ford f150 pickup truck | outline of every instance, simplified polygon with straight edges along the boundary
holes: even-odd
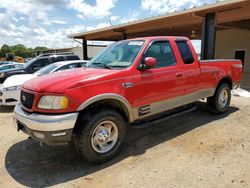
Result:
[[[20,103],[14,108],[14,119],[17,130],[21,130],[29,135],[35,140],[48,145],[60,145],[72,142],[79,150],[83,157],[92,162],[99,163],[111,159],[120,150],[125,134],[126,126],[140,122],[152,121],[161,114],[165,112],[207,97],[208,108],[214,113],[223,113],[227,111],[230,104],[231,94],[230,90],[239,85],[242,74],[242,63],[237,60],[213,60],[199,61],[190,40],[184,37],[172,37],[160,36],[158,37],[146,37],[120,41],[111,45],[90,61],[84,68],[55,73],[35,78],[25,83],[21,90]]]

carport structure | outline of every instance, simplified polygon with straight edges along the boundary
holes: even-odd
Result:
[[[250,0],[229,0],[225,1],[220,1],[216,3],[192,8],[177,12],[169,13],[159,16],[152,17],[132,22],[91,31],[70,35],[69,38],[79,39],[83,39],[83,47],[84,59],[87,59],[87,40],[116,41],[124,39],[147,36],[167,35],[186,36],[192,39],[202,39],[201,59],[211,59],[219,57],[222,58],[235,58],[237,49],[245,49],[244,58],[242,53],[238,53],[237,57],[244,61],[244,72],[250,72],[250,45],[246,43],[250,43]],[[249,58],[249,63],[245,62]],[[244,37],[239,37],[243,35]],[[240,43],[237,39],[241,41]]]

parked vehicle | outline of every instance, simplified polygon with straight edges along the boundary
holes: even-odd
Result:
[[[23,68],[12,70],[5,71],[0,74],[0,83],[3,83],[5,79],[13,75],[22,74],[31,74],[48,65],[59,61],[74,60],[80,60],[80,58],[72,53],[58,53],[56,54],[43,54],[38,56],[25,64],[24,68]]]
[[[26,58],[25,60],[25,64],[26,63],[32,60],[32,58]]]
[[[11,61],[0,61],[0,66],[3,65],[15,63]]]
[[[83,67],[88,61],[80,60],[73,60],[71,61],[66,61],[58,62],[48,65],[45,67],[32,74],[28,74],[14,75],[6,79],[3,84],[0,88],[0,105],[8,106],[12,106],[16,105],[20,98],[20,90],[23,84],[24,83],[29,80],[38,76],[40,76],[59,71],[70,69]]]
[[[83,157],[92,162],[98,163],[106,161],[115,156],[121,148],[127,125],[144,123],[149,121],[160,120],[165,112],[207,97],[208,108],[214,113],[224,113],[229,109],[231,94],[230,90],[238,86],[242,76],[242,63],[237,60],[212,60],[198,61],[195,51],[189,39],[184,37],[163,37],[147,37],[120,41],[107,48],[88,63],[84,69],[72,70],[66,70],[63,76],[59,73],[55,73],[33,79],[24,84],[21,91],[21,102],[14,109],[16,128],[28,134],[35,140],[50,145],[62,145],[73,141]]]
[[[6,64],[0,65],[0,73],[1,75],[1,71],[10,70],[10,69],[23,68],[24,66],[24,64],[16,63],[10,63]]]
[[[24,64],[9,62],[9,63],[1,65],[0,66],[0,83],[2,83],[4,79],[5,73],[8,72],[19,70],[24,68]]]

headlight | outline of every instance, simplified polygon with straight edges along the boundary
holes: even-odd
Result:
[[[59,110],[60,108],[60,110],[65,109],[68,107],[68,100],[66,96],[56,96],[46,95],[41,97],[38,104],[38,108],[43,109],[55,109]]]
[[[3,91],[9,91],[20,90],[21,89],[21,85],[17,86],[12,86],[3,88]]]
[[[5,77],[5,73],[0,73],[0,78],[4,78]]]

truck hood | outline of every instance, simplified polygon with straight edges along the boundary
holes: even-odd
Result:
[[[4,87],[8,87],[15,86],[24,85],[22,84],[29,80],[36,77],[36,75],[32,74],[22,74],[20,75],[14,75],[9,77],[4,81],[3,86]]]
[[[29,81],[24,83],[23,87],[26,89],[41,93],[45,92],[52,93],[61,93],[66,90],[69,89],[82,86],[88,82],[94,80],[94,83],[99,78],[103,77],[103,76],[111,74],[118,70],[103,69],[79,68],[75,68],[77,69],[72,69],[59,72],[52,73],[50,74],[37,77]]]

